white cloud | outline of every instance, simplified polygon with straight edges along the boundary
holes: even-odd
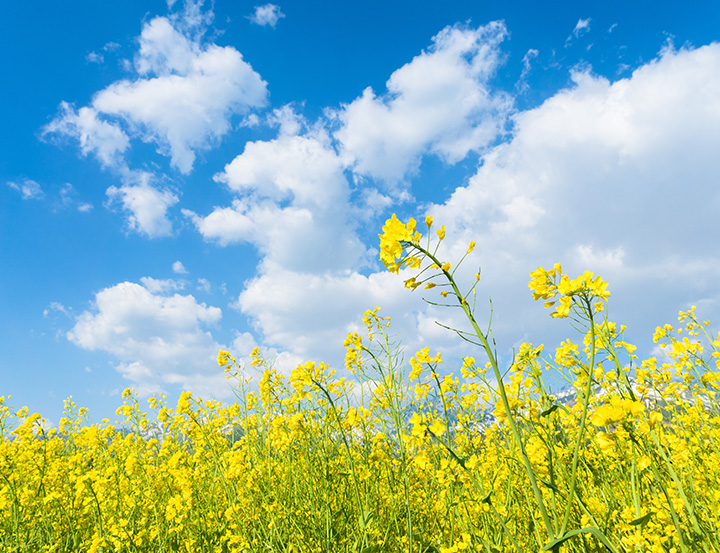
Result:
[[[523,92],[530,87],[526,81],[527,77],[530,73],[532,68],[532,61],[538,57],[539,53],[538,49],[529,49],[523,57],[522,62],[523,67],[519,78],[516,84],[516,88],[519,92]]]
[[[659,58],[635,71],[630,78],[611,82],[586,70],[572,72],[573,84],[535,109],[513,115],[513,136],[504,143],[490,148],[486,139],[469,142],[485,155],[475,175],[444,202],[427,208],[439,224],[447,224],[448,236],[439,254],[452,262],[462,256],[470,239],[478,241],[476,252],[457,276],[471,283],[478,262],[483,266],[478,311],[480,319],[488,318],[487,294],[494,298],[494,328],[501,349],[523,337],[534,340],[539,329],[547,338],[546,312],[532,302],[527,287],[529,270],[561,261],[569,273],[594,270],[610,281],[613,293],[628,301],[623,314],[641,319],[643,297],[668,297],[685,284],[691,297],[711,297],[710,285],[720,273],[720,260],[700,237],[696,221],[703,221],[716,234],[720,198],[714,178],[720,171],[715,145],[720,142],[720,44],[692,50],[664,49]],[[362,311],[377,304],[394,317],[393,327],[411,349],[430,343],[458,352],[464,349],[433,322],[458,325],[455,312],[427,307],[402,287],[402,278],[385,272],[360,274],[369,253],[356,238],[360,220],[389,206],[389,197],[369,186],[358,191],[360,205],[349,202],[349,185],[342,170],[349,166],[357,175],[389,180],[402,178],[426,155],[439,155],[451,163],[470,151],[459,137],[490,125],[495,136],[509,101],[490,96],[485,83],[502,56],[498,45],[506,30],[500,26],[477,31],[449,27],[435,39],[435,46],[392,75],[387,96],[378,99],[371,91],[333,115],[341,125],[334,136],[341,152],[339,156],[327,138],[288,109],[273,116],[281,128],[277,139],[252,143],[215,178],[238,195],[231,206],[217,207],[206,217],[185,211],[206,239],[225,244],[244,242],[257,246],[262,258],[257,276],[247,282],[234,305],[249,317],[262,340],[290,360],[317,359],[342,364],[340,345],[347,331],[355,328]],[[451,121],[438,122],[431,117],[433,109],[444,109],[452,105]],[[442,67],[444,79],[421,79],[428,69]],[[403,134],[407,120],[412,122],[413,136]],[[433,88],[436,82],[448,83],[447,89]]]
[[[579,19],[576,25],[573,30],[572,35],[578,38],[582,35],[590,31],[590,25],[591,17],[586,19]]]
[[[102,120],[98,117],[98,113],[93,107],[83,107],[76,111],[68,102],[61,102],[58,116],[42,129],[43,137],[52,134],[69,136],[75,138],[79,141],[82,154],[86,156],[92,152],[104,168],[116,168],[125,166],[124,155],[129,146],[129,139],[126,134],[117,124]]]
[[[658,59],[636,70],[631,77],[614,83],[585,71],[573,73],[573,84],[535,109],[516,114],[513,139],[488,151],[475,175],[445,202],[428,208],[438,224],[447,224],[448,234],[440,259],[458,260],[472,238],[478,243],[474,254],[456,276],[469,283],[478,263],[483,265],[477,317],[488,319],[487,294],[493,297],[495,334],[502,355],[520,339],[550,341],[565,335],[569,329],[558,324],[548,329],[546,312],[530,298],[527,286],[530,270],[559,261],[570,274],[590,269],[608,279],[614,300],[622,302],[612,309],[614,319],[629,323],[640,341],[662,320],[647,321],[691,302],[705,300],[708,306],[718,306],[714,284],[720,274],[720,260],[705,237],[717,235],[720,198],[715,177],[720,173],[720,161],[715,151],[720,135],[720,43],[693,50],[665,50]],[[448,351],[467,351],[467,347],[453,342],[453,336],[433,323],[436,319],[452,326],[460,323],[455,312],[424,307],[417,296],[402,289],[402,278],[388,273],[359,274],[352,263],[326,270],[291,267],[283,256],[277,256],[240,293],[236,306],[252,320],[263,342],[302,358],[343,362],[338,357],[339,343],[364,310],[377,304],[394,317],[393,329],[404,339],[409,352],[426,342]],[[248,159],[238,164],[236,190],[246,190],[243,179],[253,182],[253,191],[277,202],[294,197],[271,178],[264,185]],[[238,218],[237,234],[252,233],[252,222]],[[663,308],[660,299],[670,300]]]
[[[21,182],[17,183],[13,181],[8,181],[7,185],[20,193],[23,199],[39,199],[44,197],[44,193],[39,183],[31,179],[25,178]]]
[[[673,305],[688,295],[712,296],[715,292],[709,285],[720,268],[720,259],[702,235],[719,231],[716,214],[720,201],[715,175],[720,174],[720,162],[714,147],[720,139],[720,43],[693,50],[665,51],[658,59],[637,69],[630,78],[612,82],[586,72],[573,74],[574,86],[558,93],[536,109],[516,114],[513,140],[493,149],[466,187],[459,187],[445,203],[430,208],[430,212],[450,229],[448,242],[462,244],[474,237],[483,268],[483,288],[494,295],[496,312],[511,311],[526,324],[534,317],[527,310],[540,311],[523,297],[513,297],[526,289],[529,271],[538,266],[550,266],[558,260],[570,274],[589,269],[609,280],[611,288],[625,303],[612,313],[647,324],[648,302],[658,311],[663,297]],[[693,278],[688,278],[688,267],[693,267]]]
[[[81,348],[92,351],[104,351],[116,357],[120,362],[114,367],[144,395],[164,390],[170,384],[177,384],[185,389],[218,397],[229,397],[229,392],[222,373],[216,363],[217,352],[221,347],[203,327],[215,325],[220,319],[222,314],[219,308],[200,303],[191,295],[162,295],[174,286],[156,285],[160,280],[144,279],[145,286],[130,282],[123,282],[96,293],[93,309],[78,316],[75,325],[67,334],[68,339]]]
[[[623,263],[625,256],[625,249],[621,246],[615,248],[597,251],[592,245],[580,244],[575,247],[573,257],[580,266],[593,267],[605,274],[611,271],[616,272],[623,268]]]
[[[62,208],[75,207],[79,212],[84,213],[91,211],[93,209],[93,205],[87,202],[77,201],[75,198],[77,194],[72,184],[66,181],[61,187],[59,195],[59,204]]]
[[[480,151],[495,139],[502,130],[511,103],[506,95],[492,92],[487,83],[501,61],[499,46],[507,34],[504,23],[494,22],[476,29],[448,26],[435,36],[430,48],[393,73],[387,83],[387,94],[379,97],[368,87],[359,98],[335,113],[341,125],[334,137],[341,143],[341,151],[356,173],[391,182],[398,181],[418,167],[422,154],[433,153],[449,163],[460,161],[471,151]]]
[[[94,52],[89,52],[86,56],[86,61],[90,63],[95,63],[100,64],[104,63],[104,58],[102,54],[97,53],[93,51]]]
[[[288,104],[272,111],[267,117],[267,121],[270,126],[279,127],[279,135],[299,135],[305,126],[305,120],[295,110],[292,105]]]
[[[367,277],[353,272],[345,274],[310,274],[276,269],[251,280],[239,296],[236,307],[251,318],[262,334],[264,343],[274,345],[301,358],[325,361],[332,357],[334,361],[340,360],[344,354],[342,344],[349,330],[357,328],[357,323],[365,310],[382,305],[385,314],[402,312],[401,307],[412,303],[412,299],[401,292],[402,283],[395,274],[377,273]]]
[[[227,165],[224,171],[213,178],[218,182],[225,183],[232,190],[238,193],[253,193],[262,198],[267,198],[276,202],[291,200],[295,205],[327,207],[345,201],[348,191],[342,165],[336,154],[318,139],[313,137],[282,136],[275,140],[246,143],[244,152]]]
[[[190,173],[195,159],[195,151],[209,148],[230,130],[230,119],[232,115],[246,112],[250,109],[264,106],[267,100],[266,84],[234,47],[203,46],[179,32],[167,18],[158,17],[145,24],[140,39],[140,49],[135,65],[138,74],[149,78],[118,81],[98,93],[93,100],[93,108],[103,114],[116,117],[128,124],[145,141],[157,143],[159,153],[170,156],[172,165],[184,173]]]
[[[211,289],[211,287],[210,283],[207,279],[203,278],[198,278],[197,281],[197,289],[204,292],[209,293]]]
[[[178,260],[173,263],[172,268],[173,272],[177,274],[187,274],[188,272],[182,263]]]
[[[254,13],[250,16],[248,16],[251,22],[261,26],[266,26],[275,27],[279,19],[284,18],[285,14],[281,11],[279,6],[270,3],[256,7]]]
[[[68,317],[72,316],[71,310],[66,307],[62,304],[58,302],[50,302],[49,307],[43,310],[43,317],[47,318],[51,312],[59,312]]]
[[[143,25],[137,55],[132,66],[136,73],[133,78],[117,81],[95,94],[90,105],[77,109],[66,101],[60,104],[58,115],[42,129],[43,136],[68,137],[78,141],[83,156],[94,155],[103,167],[113,170],[123,181],[123,185],[107,188],[109,199],[120,201],[127,212],[129,228],[152,237],[172,234],[172,226],[167,215],[168,208],[177,203],[177,196],[170,191],[157,189],[148,183],[150,173],[130,168],[126,158],[134,140],[155,144],[159,153],[170,157],[170,164],[186,175],[192,170],[197,152],[211,148],[230,130],[232,117],[238,114],[247,116],[252,109],[263,107],[267,102],[268,93],[266,84],[236,49],[205,42],[204,35],[213,16],[211,10],[203,10],[203,2],[187,0],[181,11],[165,17],[155,17]],[[118,49],[115,45],[108,43],[105,50]],[[92,61],[99,61],[100,54],[92,54]]]
[[[183,280],[167,279],[155,279],[151,277],[141,277],[140,281],[144,287],[150,292],[154,294],[163,294],[172,291],[185,289],[184,288],[186,284]]]
[[[282,135],[273,141],[247,143],[244,152],[235,158],[214,180],[224,183],[242,197],[233,201],[232,207],[218,207],[207,216],[201,217],[189,211],[185,211],[206,239],[216,241],[222,245],[239,242],[251,243],[259,248],[265,259],[264,263],[299,271],[311,270],[315,272],[353,266],[365,255],[365,249],[354,232],[354,221],[350,218],[349,189],[341,161],[321,136],[294,136]]]
[[[147,173],[134,173],[130,175],[135,182],[129,181],[119,187],[112,186],[107,189],[106,193],[111,203],[119,202],[127,213],[129,229],[146,235],[152,238],[172,235],[172,225],[167,213],[169,208],[178,202],[178,196],[169,190],[161,190],[152,186],[150,182],[152,176]]]

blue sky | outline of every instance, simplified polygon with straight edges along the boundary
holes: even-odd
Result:
[[[276,5],[216,1],[213,5],[178,1],[114,2],[13,3],[5,6],[0,31],[5,80],[0,92],[0,336],[0,393],[57,422],[66,396],[90,408],[92,420],[113,416],[123,388],[132,386],[143,396],[160,391],[175,399],[182,388],[227,401],[233,396],[214,360],[220,347],[243,357],[257,344],[286,373],[303,360],[322,360],[342,366],[344,336],[359,325],[363,310],[381,305],[410,355],[423,345],[447,354],[446,371],[458,370],[451,359],[471,353],[433,322],[453,323],[453,312],[437,312],[403,289],[402,279],[384,272],[377,259],[377,235],[386,218],[432,215],[449,229],[444,254],[453,261],[472,238],[479,244],[460,279],[484,268],[480,298],[493,297],[495,333],[503,357],[524,340],[553,346],[573,331],[532,302],[527,285],[529,271],[561,261],[569,272],[596,271],[611,283],[610,318],[629,325],[628,339],[652,355],[651,331],[694,303],[702,317],[718,321],[720,170],[720,8],[716,2],[603,2],[283,2]],[[479,302],[480,319],[488,317],[487,303]]]

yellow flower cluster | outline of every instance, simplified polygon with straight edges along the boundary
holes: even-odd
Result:
[[[411,218],[407,224],[403,224],[394,213],[391,218],[387,220],[382,229],[383,233],[379,235],[380,239],[380,259],[390,271],[397,273],[404,261],[417,268],[419,261],[415,258],[404,259],[402,258],[406,243],[418,243],[421,237],[420,233],[416,229],[416,221]]]
[[[394,347],[383,340],[388,321],[372,309],[366,313],[367,331],[376,333],[373,349],[367,350],[360,335],[352,332],[345,345],[355,351],[352,362],[362,381],[353,385],[321,363],[301,363],[288,378],[264,365],[257,393],[241,387],[239,401],[227,406],[183,393],[174,408],[161,395],[150,398],[145,412],[131,389],[123,392],[123,425],[85,423],[86,412],[69,401],[59,428],[46,430],[39,415],[12,409],[0,398],[0,534],[8,550],[59,551],[207,551],[221,553],[248,553],[258,551],[402,551],[436,551],[541,550],[547,543],[537,531],[537,510],[528,500],[529,480],[517,470],[519,459],[498,399],[495,382],[486,380],[471,356],[463,359],[463,378],[436,373],[441,356],[424,347],[410,360],[410,378],[390,373],[390,363],[372,377],[373,363]],[[580,528],[600,524],[616,551],[669,551],[682,543],[708,544],[708,551],[720,547],[713,529],[720,525],[720,467],[712,443],[720,441],[719,374],[704,367],[703,378],[688,376],[692,368],[679,357],[671,364],[643,361],[632,398],[607,371],[600,374],[591,404],[591,437],[582,450],[584,501],[570,506],[570,524]],[[523,343],[513,365],[508,389],[511,411],[524,419],[524,447],[537,475],[554,486],[546,489],[560,512],[565,508],[572,453],[581,415],[578,402],[561,406],[546,392],[541,376],[548,371],[542,347]],[[590,361],[588,355],[568,341],[556,351],[554,369],[572,374]],[[623,349],[614,347],[621,336],[612,333],[599,345],[606,356]],[[595,538],[566,541],[562,551],[584,551]],[[686,338],[661,326],[669,351]],[[220,366],[237,365],[230,353],[219,352]],[[368,390],[371,401],[357,403],[358,390]],[[263,363],[259,350],[252,357]]]
[[[574,279],[562,273],[562,266],[557,262],[549,271],[541,267],[530,273],[531,279],[529,283],[534,299],[553,300],[544,302],[545,308],[554,307],[559,300],[556,310],[552,313],[552,317],[564,318],[568,317],[574,298],[580,298],[589,304],[595,300],[607,300],[611,294],[607,289],[608,283],[603,281],[601,277],[595,277],[591,271],[586,271],[580,276]],[[602,301],[598,301],[593,305],[596,311],[602,310],[603,306]]]
[[[506,371],[486,376],[498,359],[478,363],[474,357],[464,356],[459,372],[438,373],[438,366],[454,364],[423,346],[406,365],[378,307],[363,314],[364,332],[351,332],[345,342],[347,366],[355,380],[339,377],[323,362],[302,362],[288,376],[275,369],[255,347],[246,368],[227,351],[219,351],[217,362],[237,383],[237,401],[229,405],[183,393],[172,407],[162,395],[150,397],[146,411],[132,389],[123,391],[118,422],[87,423],[88,413],[69,399],[58,426],[49,430],[39,414],[8,406],[9,397],[0,396],[0,551],[124,553],[168,552],[253,553],[264,551],[303,552],[410,552],[560,551],[567,553],[608,550],[614,553],[720,551],[720,466],[717,445],[720,441],[720,335],[712,337],[692,309],[679,315],[680,327],[659,326],[654,338],[668,354],[662,362],[653,356],[636,364],[635,347],[623,340],[624,326],[594,321],[592,301],[607,300],[606,283],[589,272],[572,281],[557,267],[533,272],[530,286],[536,299],[578,299],[575,315],[591,328],[581,346],[567,340],[546,357],[544,347],[523,342]],[[406,244],[418,239],[414,225],[388,221],[385,259],[394,267]],[[552,393],[544,377],[551,372],[570,382],[571,395]],[[261,374],[257,384],[251,383],[250,370]]]

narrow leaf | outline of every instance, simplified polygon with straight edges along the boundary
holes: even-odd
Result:
[[[572,530],[567,532],[562,536],[553,540],[542,548],[543,551],[548,551],[563,543],[571,538],[583,533],[589,533],[595,536],[607,549],[613,553],[617,553],[617,551],[610,543],[605,535],[596,527],[587,527],[585,528]]]
[[[653,513],[649,512],[648,513],[628,523],[631,525],[636,526],[640,525],[641,526],[648,522],[652,515],[652,514]]]

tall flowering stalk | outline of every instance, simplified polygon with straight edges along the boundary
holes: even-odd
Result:
[[[466,253],[454,269],[449,262],[442,261],[437,256],[440,244],[445,238],[445,226],[436,231],[437,241],[432,249],[429,232],[423,245],[416,221],[410,217],[406,225],[394,215],[386,221],[380,236],[380,258],[389,270],[396,273],[405,267],[419,270],[417,275],[405,280],[405,287],[413,291],[423,285],[426,290],[438,286],[438,280],[449,289],[441,292],[442,298],[453,297],[458,304],[447,304],[461,308],[472,328],[472,333],[455,330],[465,340],[469,334],[478,339],[487,356],[496,381],[504,415],[521,458],[524,470],[531,485],[536,504],[542,518],[548,541],[543,550],[558,551],[565,541],[580,533],[592,533],[611,551],[616,551],[598,527],[592,526],[568,532],[567,526],[576,490],[578,456],[587,421],[588,405],[592,388],[592,375],[588,379],[583,401],[583,408],[579,432],[574,449],[571,482],[564,515],[559,529],[553,524],[544,498],[539,488],[538,477],[532,465],[515,415],[513,411],[496,353],[490,343],[490,330],[482,332],[467,298],[474,292],[480,277],[476,273],[476,281],[468,292],[463,295],[454,277],[457,267],[474,248],[476,243],[470,242]],[[586,318],[589,322],[591,342],[591,367],[594,367],[596,325],[593,314],[602,310],[603,302],[608,299],[607,283],[587,272],[575,280],[562,274],[560,265],[556,265],[550,272],[540,268],[532,273],[531,287],[535,299],[546,299],[545,307],[557,306],[552,317],[566,318],[572,313]],[[429,231],[433,223],[433,217],[427,216],[425,222]]]

